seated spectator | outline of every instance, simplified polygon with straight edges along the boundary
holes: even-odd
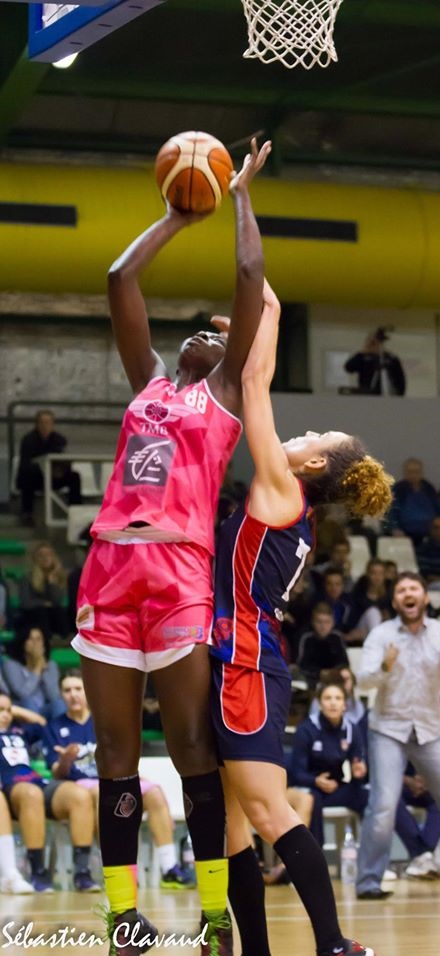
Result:
[[[389,526],[393,535],[408,535],[416,546],[420,545],[424,537],[428,535],[434,519],[440,516],[440,505],[436,491],[432,484],[425,480],[423,474],[423,464],[419,459],[410,458],[405,461],[403,469],[403,480],[396,482],[393,488],[393,501],[389,514]]]
[[[94,799],[96,816],[98,807],[99,785],[98,772],[95,760],[96,737],[80,671],[72,668],[61,677],[60,687],[66,711],[63,715],[49,722],[44,731],[43,753],[55,779],[75,782],[79,789],[86,789]],[[176,850],[173,840],[173,825],[165,795],[159,786],[145,779],[140,780],[144,812],[148,813],[148,822],[158,853],[162,875],[160,887],[167,889],[183,888],[193,885],[193,879],[178,865]]]
[[[52,892],[53,888],[49,873],[44,865],[45,817],[68,821],[73,847],[74,871],[74,888],[79,891],[96,891],[100,888],[92,880],[89,868],[90,851],[93,837],[94,814],[91,794],[85,789],[76,787],[74,783],[55,780],[47,781],[31,769],[28,745],[41,735],[41,728],[31,725],[24,729],[13,724],[11,699],[5,695],[0,695],[0,777],[5,795],[13,818],[18,820],[26,848],[31,872],[30,881],[36,892]]]
[[[371,559],[367,564],[365,574],[361,576],[355,584],[351,595],[352,609],[348,624],[348,636],[351,641],[358,641],[362,642],[370,631],[384,620],[390,618],[393,614],[391,595],[391,587],[385,579],[385,565],[380,559]]]
[[[440,582],[440,516],[432,521],[429,531],[429,536],[417,547],[416,552],[419,569],[420,573],[428,583]]]
[[[433,798],[427,789],[423,777],[417,774],[412,764],[408,763],[403,780],[404,785],[401,799],[398,805],[396,815],[396,830],[407,851],[411,862],[406,866],[405,874],[413,878],[432,879],[440,876],[440,870],[434,857],[433,853],[440,839],[440,812]],[[426,816],[423,826],[420,828],[415,818],[408,810],[408,806],[423,808],[426,812]]]
[[[322,683],[342,685],[346,696],[344,717],[351,722],[357,725],[361,733],[365,752],[367,754],[368,713],[363,703],[355,695],[354,690],[357,682],[355,675],[349,666],[341,666],[334,669],[326,674],[325,679]],[[318,698],[315,696],[311,704],[309,712],[310,717],[314,716],[319,713],[320,708]]]
[[[309,688],[314,689],[319,681],[323,679],[322,672],[343,665],[348,665],[348,658],[342,636],[335,628],[332,610],[328,604],[321,602],[313,607],[311,619],[312,629],[303,634],[300,642],[297,661],[297,665],[306,679]]]
[[[6,629],[8,627],[9,619],[9,593],[6,581],[3,576],[1,568],[0,569],[0,630]]]
[[[21,894],[29,894],[34,892],[33,886],[25,880],[17,867],[15,852],[15,845],[12,830],[12,823],[8,805],[5,796],[0,789],[0,892],[4,894],[18,895]]]
[[[53,413],[49,410],[42,410],[37,413],[35,421],[35,427],[22,438],[20,448],[20,458],[17,476],[17,486],[21,491],[21,518],[24,523],[30,525],[34,523],[33,512],[35,492],[43,489],[44,482],[42,469],[36,459],[44,455],[64,452],[67,444],[66,438],[54,430],[55,419]],[[69,491],[69,504],[81,504],[80,475],[72,469],[70,463],[65,461],[52,464],[52,486],[55,490],[66,486]]]
[[[293,739],[293,745],[287,769],[289,786],[308,788],[314,797],[314,806],[310,829],[322,847],[324,840],[322,811],[325,806],[344,806],[362,815],[368,802],[368,792],[363,785],[367,772],[362,736],[356,725],[347,719],[344,714],[346,701],[345,690],[338,684],[324,684],[318,691],[319,713],[307,719],[299,725]],[[352,780],[348,783],[344,782],[343,766],[347,759],[351,763]]]
[[[38,624],[50,634],[56,633],[64,637],[68,635],[68,624],[66,607],[64,606],[66,599],[66,584],[67,574],[60,559],[51,544],[43,541],[37,544],[32,554],[32,562],[29,576],[23,577],[19,583],[19,591],[20,607],[23,612],[31,612],[33,621]]]
[[[320,564],[316,564],[310,568],[311,579],[320,597],[323,585],[323,576],[330,566],[343,574],[344,588],[344,592],[348,593],[352,590],[354,582],[351,574],[350,551],[350,544],[347,538],[345,541],[336,542],[333,546],[330,552],[329,560]]]
[[[305,582],[306,580],[305,575],[302,574],[289,593],[289,599],[283,615],[283,620],[281,626],[283,645],[286,650],[285,656],[288,663],[295,664],[297,660],[298,653],[301,636],[305,629],[309,626],[310,616],[310,601]]]
[[[334,544],[345,542],[347,538],[347,534],[343,522],[336,517],[337,512],[335,506],[318,505],[314,510],[316,525],[316,537],[315,560],[318,563],[329,560],[330,554]]]
[[[36,711],[42,716],[48,718],[54,717],[64,711],[64,705],[59,692],[59,666],[49,658],[49,637],[39,628],[25,623],[19,630],[9,652],[11,656],[4,659],[2,669],[3,677],[14,704]]]
[[[352,609],[351,595],[344,592],[344,577],[340,570],[330,565],[325,572],[323,578],[323,585],[321,597],[320,599],[329,605],[333,615],[334,625],[338,631],[345,633],[349,628]]]

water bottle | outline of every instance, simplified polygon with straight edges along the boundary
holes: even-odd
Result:
[[[345,827],[344,841],[340,853],[340,866],[341,882],[344,884],[355,884],[357,873],[357,844],[351,827],[348,823]]]
[[[195,880],[194,852],[191,839],[188,832],[186,836],[182,841],[181,846],[181,863],[184,870],[189,875]]]

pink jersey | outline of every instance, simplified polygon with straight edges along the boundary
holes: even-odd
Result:
[[[100,511],[91,529],[94,536],[125,529],[134,522],[144,522],[170,535],[170,539],[196,542],[214,554],[214,521],[219,492],[226,467],[241,434],[241,423],[213,397],[206,379],[177,391],[176,386],[164,377],[154,379],[131,402],[124,416],[113,469]]]

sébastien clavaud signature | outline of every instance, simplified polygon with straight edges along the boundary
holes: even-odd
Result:
[[[106,945],[106,939],[95,934],[85,932],[74,926],[66,926],[42,932],[34,931],[34,922],[22,923],[15,921],[9,921],[0,928],[0,949],[16,953],[18,948],[26,950],[35,949],[39,947],[58,948],[91,948]],[[128,924],[121,923],[115,931],[113,935],[114,942],[121,948],[131,945],[139,946],[140,950],[148,943],[157,948],[165,948],[189,946],[194,948],[207,943],[204,936],[207,926],[195,937],[175,933],[158,935],[150,938],[148,934],[142,937],[139,933],[139,922],[129,928]]]

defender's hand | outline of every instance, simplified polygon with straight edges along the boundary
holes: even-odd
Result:
[[[263,167],[271,150],[271,141],[266,141],[259,151],[257,144],[257,140],[254,136],[251,141],[251,152],[246,155],[241,169],[238,173],[233,173],[229,187],[229,191],[233,194],[248,188],[249,184],[258,171]]]

